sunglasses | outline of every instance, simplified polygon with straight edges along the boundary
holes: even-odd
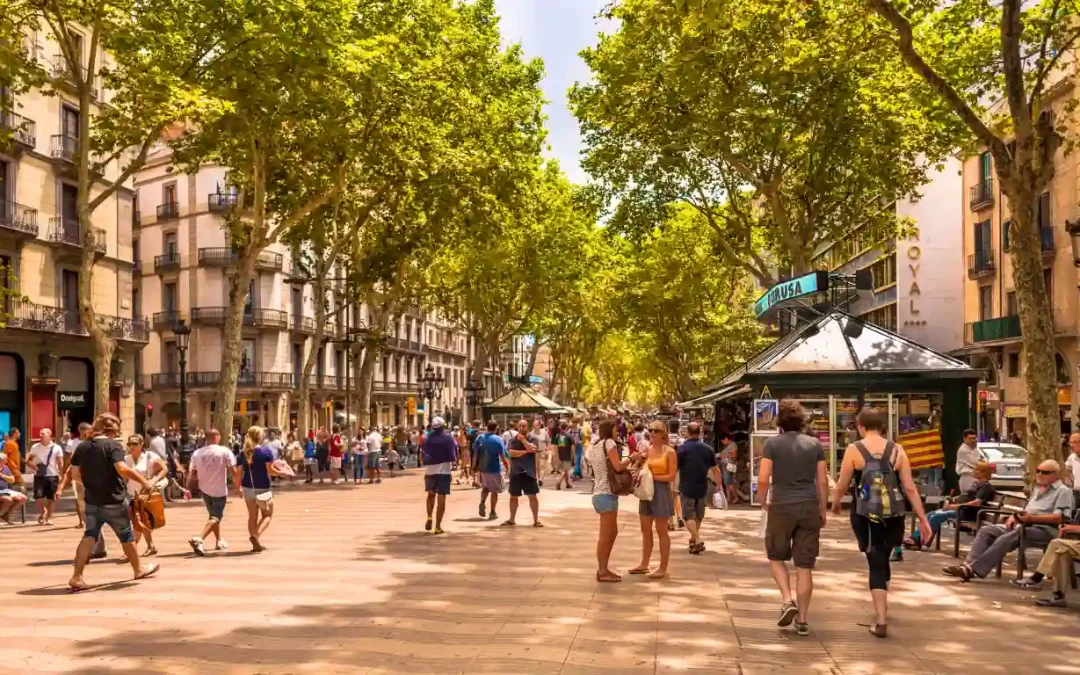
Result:
[[[666,433],[666,429],[665,429],[653,428],[655,429],[650,429],[650,433]]]
[[[1038,469],[1037,468],[1036,473],[1040,475],[1052,475],[1057,472],[1050,470],[1046,470]]]

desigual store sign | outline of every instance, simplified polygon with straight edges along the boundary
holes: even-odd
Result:
[[[61,409],[73,409],[82,408],[88,406],[88,394],[85,392],[60,392],[58,395],[58,407]]]

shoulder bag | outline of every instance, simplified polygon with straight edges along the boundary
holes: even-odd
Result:
[[[616,470],[611,460],[606,447],[606,442],[602,447],[604,453],[608,477],[608,481],[612,494],[619,496],[626,496],[634,494],[635,482],[633,474],[628,469],[620,472]]]

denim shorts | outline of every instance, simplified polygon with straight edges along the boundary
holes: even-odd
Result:
[[[121,544],[135,541],[135,538],[127,506],[126,504],[119,504],[103,506],[94,505],[86,503],[85,508],[85,537],[98,540],[104,525],[108,524],[118,538]]]
[[[592,496],[592,503],[595,511],[599,514],[615,511],[618,511],[618,496],[613,494],[601,494]]]
[[[203,494],[203,501],[210,518],[220,522],[222,519],[227,500],[226,496],[218,497],[213,497]]]

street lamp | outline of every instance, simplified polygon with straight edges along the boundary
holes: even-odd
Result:
[[[187,365],[186,354],[189,344],[191,329],[184,319],[179,319],[173,329],[176,340],[176,346],[179,354],[180,400],[180,439],[181,447],[185,448],[189,441],[189,433],[187,407],[186,369]]]
[[[1073,254],[1074,265],[1080,268],[1080,218],[1075,221],[1070,221],[1066,220],[1065,225],[1067,231],[1071,238],[1071,243]]]
[[[445,378],[441,373],[437,375],[434,366],[429,363],[425,368],[424,373],[420,380],[422,387],[422,393],[427,402],[425,406],[425,416],[431,419],[431,408],[433,407],[435,399],[441,398],[442,390],[445,383]]]
[[[473,408],[481,406],[484,400],[483,393],[485,388],[483,384],[471,378],[464,387],[466,394],[466,403],[469,408]],[[474,413],[473,416],[474,418],[479,416]]]

